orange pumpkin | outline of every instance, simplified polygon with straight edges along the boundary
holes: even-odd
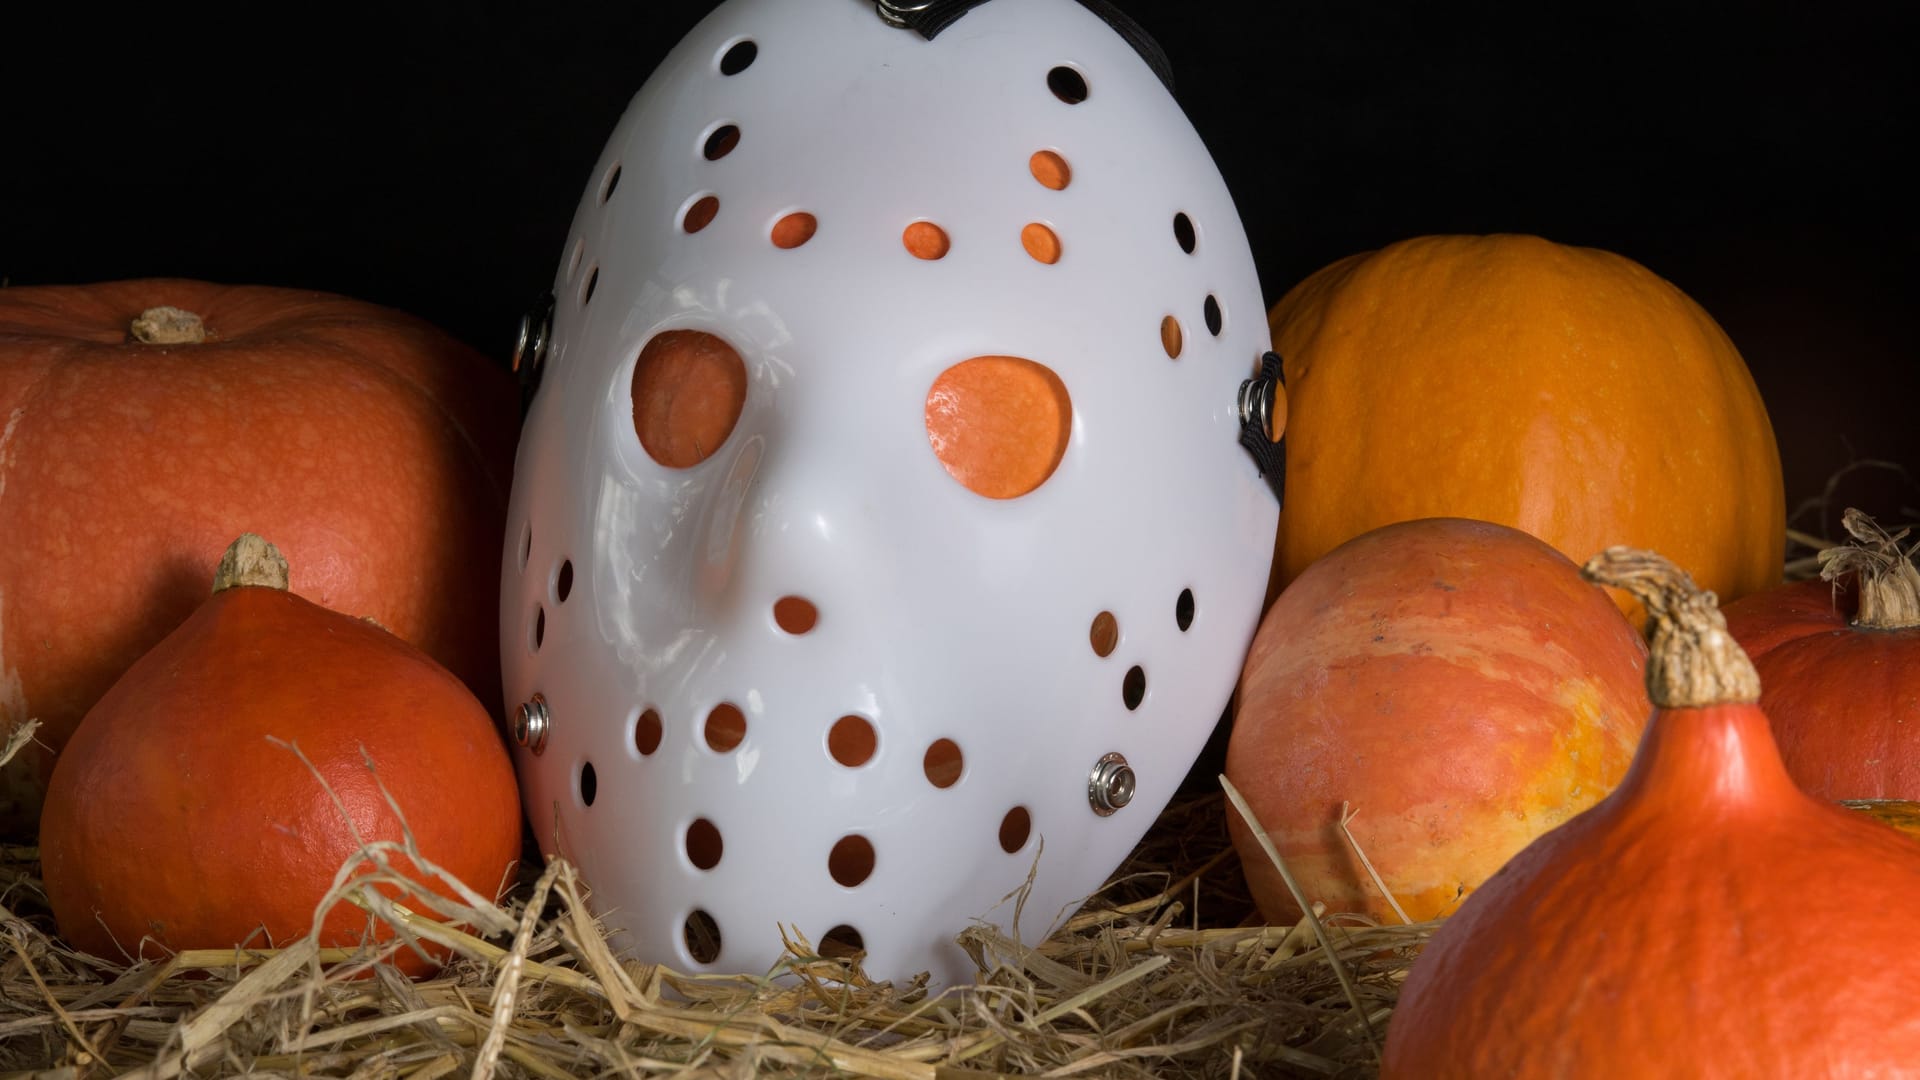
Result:
[[[1848,509],[1842,519],[1855,541],[1821,552],[1822,580],[1779,586],[1727,606],[1728,628],[1752,659],[1764,687],[1760,705],[1769,718],[1789,774],[1804,790],[1827,799],[1920,800],[1920,572],[1900,544],[1906,533],[1891,535],[1858,510]]]
[[[491,717],[469,690],[444,668],[371,621],[330,611],[285,590],[287,565],[276,549],[250,534],[235,542],[221,563],[213,596],[123,675],[86,716],[64,750],[50,783],[40,839],[48,899],[65,940],[85,951],[114,960],[180,949],[280,945],[308,933],[340,867],[366,843],[399,842],[409,829],[422,855],[489,899],[510,879],[520,845],[520,810],[512,767]],[[319,945],[355,946],[370,927],[365,912],[342,902],[325,914]],[[395,854],[394,867],[446,896],[452,887],[429,879],[403,854]],[[395,955],[403,969],[418,972],[429,966],[408,948]],[[383,886],[384,891],[426,915],[425,903]],[[383,922],[372,937],[392,936]]]
[[[1648,683],[1656,711],[1628,776],[1606,800],[1522,851],[1439,929],[1408,974],[1389,1025],[1381,1075],[1387,1078],[1642,1076],[1829,1078],[1910,1075],[1920,1054],[1920,952],[1911,948],[1915,897],[1920,895],[1920,846],[1890,828],[1798,790],[1783,767],[1762,710],[1758,677],[1728,633],[1712,598],[1659,556],[1616,547],[1588,564],[1596,580],[1631,589],[1653,614]]]
[[[1445,914],[1529,841],[1599,800],[1623,776],[1649,709],[1643,686],[1644,646],[1605,592],[1580,579],[1577,566],[1536,538],[1500,524],[1429,518],[1374,530],[1335,549],[1297,578],[1264,617],[1245,662],[1225,768],[1311,900],[1392,923],[1399,918],[1355,852],[1363,852],[1407,917],[1418,922]],[[1229,823],[1253,894],[1269,922],[1288,924],[1300,916],[1293,898],[1250,830],[1235,816]],[[1343,803],[1354,813],[1348,840],[1341,830]]]
[[[1621,255],[1517,235],[1420,237],[1336,262],[1296,285],[1269,312],[1274,348],[1284,359],[1289,407],[1284,507],[1278,526],[1272,586],[1275,593],[1339,543],[1384,524],[1426,517],[1457,516],[1504,523],[1536,535],[1576,561],[1617,542],[1662,550],[1728,600],[1778,583],[1784,568],[1784,494],[1780,460],[1767,414],[1744,360],[1710,316],[1671,284]],[[1615,597],[1632,617],[1631,599]]]
[[[490,703],[499,698],[496,621],[499,554],[520,413],[512,379],[484,357],[416,318],[363,302],[313,292],[147,279],[86,286],[0,289],[0,596],[0,737],[31,718],[42,722],[37,739],[0,772],[0,834],[30,839],[55,753],[84,714],[127,667],[196,609],[222,546],[246,528],[266,530],[279,539],[295,562],[294,591],[324,605],[372,616],[446,665]]]

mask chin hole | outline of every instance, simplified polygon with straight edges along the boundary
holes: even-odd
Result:
[[[840,765],[850,768],[856,768],[865,764],[872,758],[877,749],[877,734],[872,723],[860,716],[848,715],[842,717],[833,724],[828,733],[827,744],[830,756]]]
[[[683,924],[682,934],[684,943],[692,960],[703,965],[711,964],[718,960],[722,946],[721,932],[716,920],[706,911],[697,909],[688,915]]]
[[[1033,361],[1014,356],[980,356],[963,361],[943,371],[927,394],[924,416],[929,441],[939,462],[953,478],[975,493],[994,499],[1015,498],[1031,492],[1051,477],[1065,454],[1070,432],[1072,408],[1067,388],[1054,370]]]
[[[923,771],[929,782],[937,788],[950,788],[960,780],[964,770],[964,759],[960,747],[952,739],[940,738],[930,745],[923,758]]]
[[[727,753],[737,748],[744,740],[747,728],[746,718],[738,707],[730,703],[723,703],[712,710],[706,719],[704,733],[706,744],[717,753]]]
[[[773,610],[774,622],[783,631],[792,635],[803,635],[814,629],[818,621],[818,609],[810,601],[798,596],[785,596],[776,601]]]
[[[724,444],[739,419],[746,395],[747,373],[738,351],[717,336],[695,330],[669,330],[653,336],[642,350],[635,365],[631,388],[635,432],[643,448],[656,463],[669,468],[689,468],[706,460]]]

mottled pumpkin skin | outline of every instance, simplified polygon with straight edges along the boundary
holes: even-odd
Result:
[[[1877,630],[1850,626],[1856,600],[1850,591],[1818,580],[1788,584],[1744,599],[1724,609],[1730,631],[1752,659],[1762,682],[1761,706],[1769,718],[1789,774],[1807,792],[1831,800],[1920,800],[1920,628]]]
[[[1279,520],[1271,591],[1276,592],[1344,540],[1391,522],[1452,515],[1509,524],[1540,537],[1575,561],[1616,543],[1662,551],[1726,601],[1776,584],[1783,572],[1785,510],[1781,463],[1767,412],[1740,353],[1709,315],[1674,286],[1623,256],[1519,235],[1419,237],[1333,263],[1294,287],[1269,312],[1274,347],[1283,358],[1289,400],[1285,507]],[[1619,593],[1615,599],[1638,626],[1638,605]]]
[[[512,379],[487,359],[416,317],[320,292],[148,279],[86,286],[0,289],[0,701],[0,730],[38,718],[40,739],[0,772],[0,834],[30,841],[54,757],[83,715],[128,666],[188,616],[206,595],[215,562],[232,537],[249,530],[272,536],[294,565],[293,591],[339,611],[374,618],[454,671],[491,707],[498,707],[497,570],[520,414]],[[152,346],[129,342],[128,323],[143,310],[162,304],[202,315],[213,338],[198,345]]]
[[[217,593],[129,670],[90,711],[68,743],[51,780],[41,835],[43,872],[50,904],[65,941],[100,957],[159,956],[176,949],[280,945],[310,932],[317,905],[359,842],[402,840],[402,824],[380,787],[390,794],[424,855],[490,899],[511,880],[520,842],[520,806],[511,763],[489,712],[459,680],[422,653],[370,622],[335,613],[278,589],[245,586]],[[368,915],[343,902],[324,921],[320,945],[356,946],[368,928]],[[405,949],[395,959],[412,973],[432,966]],[[415,873],[403,855],[395,864]]]
[[[1357,813],[1349,829],[1410,917],[1417,921],[1448,914],[1476,887],[1534,838],[1597,802],[1624,775],[1650,709],[1644,685],[1645,647],[1605,591],[1582,580],[1577,566],[1540,541],[1506,525],[1430,518],[1376,529],[1335,549],[1296,579],[1262,619],[1240,681],[1226,767],[1307,894],[1337,912],[1364,912],[1389,924],[1398,920],[1337,829],[1343,800]],[[1236,814],[1229,822],[1251,889],[1268,921],[1289,924],[1300,914],[1279,875]]]
[[[1388,1028],[1381,1076],[1393,1080],[1650,1076],[1844,1078],[1912,1076],[1920,1058],[1920,951],[1911,947],[1920,885],[1920,846],[1901,833],[1795,789],[1773,748],[1765,715],[1751,704],[1664,709],[1654,719],[1630,774],[1606,801],[1523,850],[1440,927],[1409,973]]]

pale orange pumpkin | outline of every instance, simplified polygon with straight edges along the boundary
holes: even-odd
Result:
[[[1767,412],[1741,354],[1707,312],[1668,282],[1621,255],[1518,235],[1420,237],[1336,262],[1296,285],[1270,311],[1271,340],[1284,361],[1289,406],[1284,510],[1279,518],[1271,591],[1275,593],[1347,538],[1393,522],[1444,515],[1510,524],[1543,539],[1574,561],[1621,542],[1661,550],[1727,600],[1774,585],[1783,575],[1785,506],[1781,464]],[[1630,617],[1638,611],[1629,597],[1615,596]]]
[[[198,607],[222,547],[249,528],[273,534],[294,563],[293,592],[338,610],[372,617],[452,670],[493,708],[498,700],[497,589],[506,500],[519,424],[517,391],[504,369],[420,319],[383,307],[318,292],[173,280],[140,280],[81,286],[0,289],[0,694],[0,737],[31,719],[42,722],[36,739],[0,772],[0,834],[30,840],[54,757],[84,713],[128,666]]]
[[[1443,916],[1528,842],[1601,799],[1624,774],[1648,712],[1641,640],[1604,591],[1582,580],[1577,566],[1534,537],[1503,525],[1457,519],[1427,519],[1375,529],[1336,548],[1295,580],[1262,619],[1240,679],[1225,769],[1311,901],[1389,922]],[[1300,910],[1250,830],[1235,815],[1228,820],[1254,897],[1269,922],[1291,923]],[[1399,907],[1398,912],[1360,861],[1362,851]],[[1343,803],[1352,814],[1350,842],[1341,830]]]

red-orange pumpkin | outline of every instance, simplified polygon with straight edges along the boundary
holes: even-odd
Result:
[[[1798,790],[1783,768],[1758,700],[1759,680],[1728,633],[1712,598],[1671,564],[1647,552],[1611,548],[1587,565],[1595,579],[1631,591],[1652,614],[1649,690],[1657,709],[1628,776],[1608,799],[1523,850],[1443,924],[1412,968],[1389,1023],[1382,1076],[1425,1079],[1643,1076],[1844,1078],[1911,1075],[1920,1056],[1920,951],[1913,948],[1915,897],[1920,895],[1920,846],[1893,829]]]
[[[1419,921],[1443,915],[1532,839],[1601,799],[1624,774],[1647,714],[1641,640],[1606,592],[1582,580],[1577,566],[1545,543],[1510,526],[1458,519],[1425,519],[1376,529],[1335,548],[1296,579],[1262,619],[1240,681],[1225,769],[1311,900],[1392,923],[1399,918],[1340,829],[1343,802],[1356,814],[1348,829],[1408,918]],[[1250,830],[1234,815],[1229,823],[1253,894],[1269,922],[1290,923],[1300,915],[1291,894]]]
[[[511,764],[489,713],[463,684],[431,659],[370,621],[327,610],[286,591],[286,562],[272,546],[247,534],[222,559],[213,596],[123,675],[86,716],[63,751],[51,781],[40,836],[48,899],[65,940],[89,953],[115,960],[181,949],[281,945],[308,933],[340,867],[366,843],[401,842],[403,820],[423,856],[490,900],[511,879],[520,841],[520,806]],[[359,945],[370,921],[358,907],[342,902],[326,913],[320,946]],[[407,856],[395,853],[395,869],[445,896],[453,887],[425,878]],[[430,965],[404,947],[395,957],[402,968],[417,973]],[[401,900],[424,915],[433,913],[420,899]],[[391,928],[378,923],[373,938],[391,938]]]
[[[449,667],[491,705],[498,699],[496,601],[505,507],[519,422],[516,390],[499,366],[417,318],[363,302],[315,292],[145,279],[85,286],[0,289],[0,704],[0,737],[29,719],[42,721],[37,739],[0,773],[0,834],[30,839],[53,758],[83,714],[129,665],[196,609],[222,547],[247,528],[271,533],[295,562],[294,591],[329,607],[375,618]]]
[[[1920,800],[1920,575],[1900,541],[1857,510],[1848,509],[1842,520],[1856,542],[1822,551],[1822,580],[1784,585],[1728,605],[1725,614],[1729,629],[1752,659],[1763,685],[1762,705],[1790,776],[1808,792],[1831,800]]]

